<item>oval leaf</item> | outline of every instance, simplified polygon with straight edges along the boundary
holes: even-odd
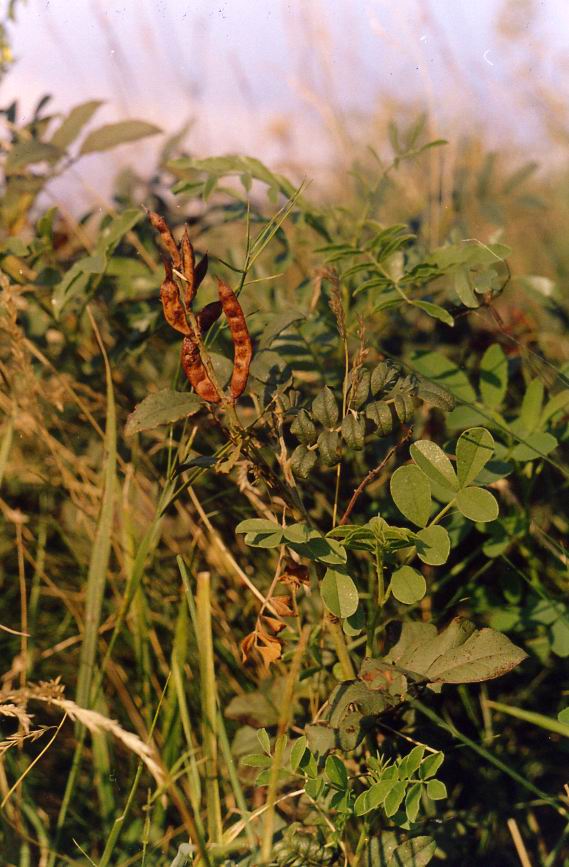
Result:
[[[457,471],[460,484],[463,487],[473,481],[493,455],[495,450],[494,440],[489,431],[480,427],[475,427],[464,432],[458,440],[456,453],[457,459]]]
[[[347,573],[332,569],[327,570],[321,585],[321,596],[327,608],[337,617],[344,618],[351,616],[357,610],[359,599],[357,588],[351,577]]]
[[[449,458],[438,445],[429,440],[420,440],[412,444],[410,451],[412,457],[415,462],[430,480],[452,491],[459,491],[459,485],[458,479]]]
[[[138,140],[162,132],[160,128],[144,121],[130,120],[105,125],[95,130],[86,137],[81,146],[80,151],[81,155],[108,150],[122,144]]]
[[[482,399],[485,406],[491,409],[498,409],[505,396],[508,383],[508,363],[505,355],[499,344],[494,344],[485,351],[481,361],[479,382]]]
[[[398,468],[391,478],[390,487],[392,498],[399,511],[410,521],[420,527],[425,527],[432,509],[431,491],[429,482],[424,473],[416,466],[409,465]]]
[[[417,545],[417,553],[420,560],[426,564],[436,566],[444,564],[447,560],[450,552],[450,538],[446,529],[438,524],[433,526],[420,530],[417,535],[422,545]]]
[[[493,521],[498,517],[499,509],[497,501],[493,495],[488,491],[482,488],[473,486],[469,486],[460,491],[457,496],[456,501],[457,508],[464,516],[470,520],[484,523]]]
[[[390,587],[394,597],[400,602],[407,604],[412,604],[421,600],[426,592],[426,581],[421,573],[409,566],[402,566],[392,574]]]
[[[131,436],[139,432],[152,429],[160,425],[174,422],[198,412],[202,407],[202,401],[194,394],[173,391],[169,389],[163,389],[146,397],[141,403],[136,406],[133,412],[129,415],[125,429],[125,436]]]

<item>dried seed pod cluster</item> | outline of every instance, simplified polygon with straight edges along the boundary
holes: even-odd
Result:
[[[338,402],[332,390],[326,385],[315,398],[310,409],[302,408],[298,410],[289,430],[299,442],[291,456],[291,469],[298,478],[307,478],[318,462],[323,466],[332,466],[340,460],[344,446],[356,451],[365,449],[366,436],[385,437],[392,433],[397,425],[411,423],[419,400],[446,410],[453,409],[454,399],[446,390],[437,385],[426,382],[413,375],[406,375],[397,364],[384,360],[371,370],[361,366],[352,377],[347,396],[348,414],[340,420]]]
[[[253,352],[253,348],[244,313],[235,293],[227,284],[218,279],[219,301],[208,304],[192,318],[188,315],[197,290],[207,273],[208,261],[206,254],[196,265],[194,251],[186,225],[180,245],[177,244],[165,220],[158,214],[147,210],[148,218],[160,237],[166,255],[163,259],[165,278],[161,285],[160,294],[165,318],[169,325],[184,335],[181,360],[184,371],[195,392],[206,401],[219,404],[224,398],[210,377],[202,355],[201,341],[203,336],[223,312],[227,320],[234,347],[234,363],[230,386],[230,397],[233,402],[244,392],[247,383]],[[184,280],[182,293],[175,278],[175,272]]]

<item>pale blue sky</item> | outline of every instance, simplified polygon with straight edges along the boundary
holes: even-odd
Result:
[[[569,0],[460,0],[290,0],[27,0],[10,31],[17,62],[1,86],[1,105],[16,97],[27,114],[43,93],[54,93],[53,109],[64,110],[85,99],[104,98],[107,102],[99,117],[101,122],[130,115],[153,120],[167,130],[177,129],[184,120],[194,119],[189,144],[198,152],[252,151],[270,160],[292,155],[313,164],[327,158],[339,116],[355,137],[360,132],[355,115],[381,111],[393,95],[435,108],[441,135],[482,128],[492,144],[502,141],[538,152],[544,125],[544,107],[539,90],[565,92],[569,70]],[[500,36],[498,24],[517,27],[515,41]],[[125,147],[112,158],[114,163],[131,158]],[[145,159],[151,145],[137,152]]]

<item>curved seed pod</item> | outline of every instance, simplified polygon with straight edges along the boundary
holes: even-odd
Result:
[[[196,314],[196,319],[200,330],[200,334],[204,335],[217,320],[221,314],[222,310],[221,302],[216,301],[205,305],[203,309]]]
[[[193,247],[190,240],[188,226],[186,225],[184,229],[184,233],[182,237],[181,246],[181,250],[182,264],[181,271],[185,278],[185,302],[187,307],[189,307],[195,295],[197,288],[195,284],[195,257]]]
[[[218,279],[218,289],[220,301],[227,320],[234,344],[234,367],[231,380],[230,391],[232,399],[236,400],[243,392],[246,386],[253,353],[252,343],[242,308],[233,290],[225,283]]]
[[[166,222],[161,216],[147,209],[146,213],[153,227],[160,235],[163,244],[171,259],[173,267],[180,270],[182,263],[182,258],[179,250],[171,231]]]
[[[174,280],[172,266],[165,258],[163,260],[166,276],[160,287],[160,296],[163,308],[164,316],[169,325],[183,334],[187,335],[191,334],[191,330],[186,319],[184,308],[181,302],[178,287]]]
[[[205,253],[195,267],[195,285],[196,291],[207,274],[209,261],[207,252]]]
[[[221,403],[221,398],[216,388],[210,379],[203,363],[200,353],[198,344],[194,335],[183,337],[181,360],[184,371],[190,383],[197,394],[205,400],[214,403]]]

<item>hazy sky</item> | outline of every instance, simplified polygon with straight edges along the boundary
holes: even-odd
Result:
[[[170,132],[192,119],[191,148],[200,154],[243,150],[276,161],[288,153],[312,163],[324,159],[340,126],[358,135],[356,115],[382,111],[393,96],[433,108],[443,135],[458,129],[483,129],[491,142],[504,141],[537,151],[545,118],[540,90],[559,91],[568,83],[569,0],[382,0],[120,0],[27,0],[10,31],[17,63],[1,85],[0,104],[17,99],[25,115],[45,92],[54,94],[53,110],[64,110],[88,98],[106,99],[99,122],[130,116],[150,119]],[[129,161],[127,146],[112,159]],[[145,160],[152,144],[136,152]]]

